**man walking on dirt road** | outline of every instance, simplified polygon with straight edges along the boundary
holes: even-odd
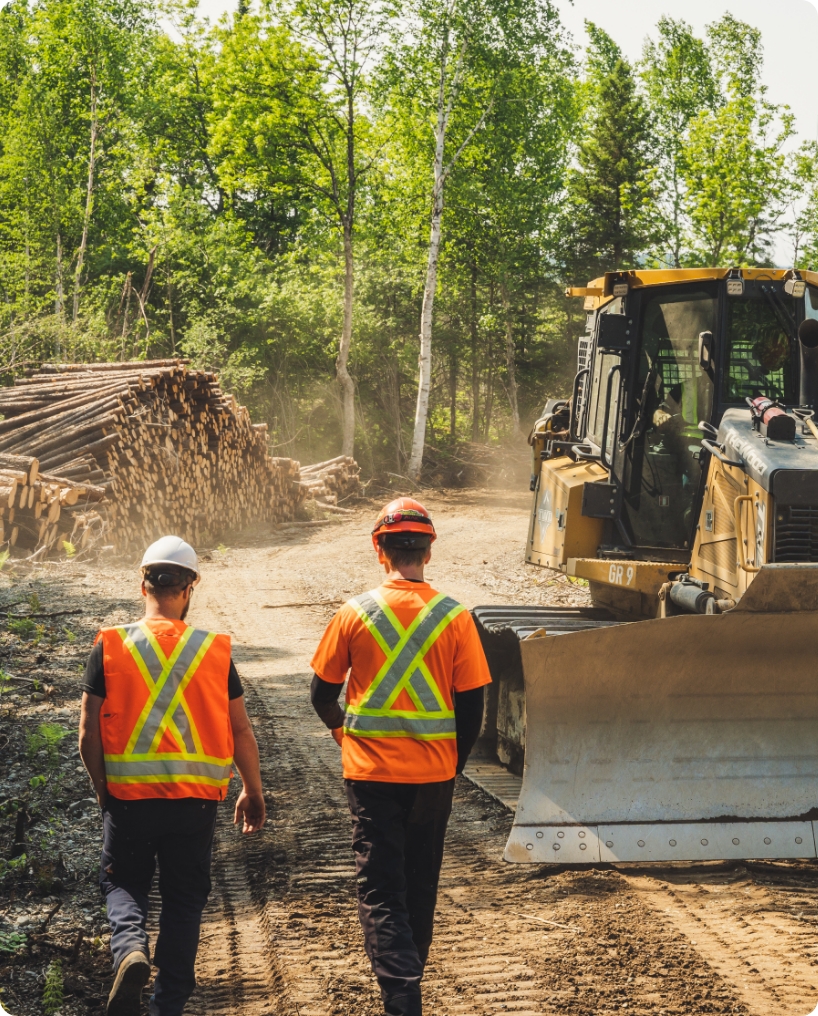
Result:
[[[378,517],[371,538],[387,576],[380,587],[346,602],[331,621],[311,662],[315,672],[311,692],[314,707],[342,748],[343,772],[353,824],[353,849],[356,859],[359,912],[368,957],[379,983],[387,1016],[422,1016],[421,981],[432,939],[434,915],[445,833],[451,808],[456,773],[461,772],[479,734],[483,713],[483,688],[491,679],[473,619],[464,607],[424,582],[424,568],[431,558],[431,545],[437,536],[429,514],[419,502],[402,497],[386,506]],[[348,679],[345,712],[338,701],[344,681]]]
[[[240,679],[232,662],[230,637],[192,628],[185,621],[200,568],[193,548],[177,537],[165,537],[148,548],[142,562],[142,592],[147,604],[144,618],[138,623],[101,630],[87,665],[80,723],[80,751],[103,811],[103,848],[100,880],[111,925],[115,978],[107,1007],[107,1016],[140,1016],[141,994],[151,972],[146,925],[149,895],[158,858],[160,869],[159,888],[162,904],[154,962],[159,969],[149,1007],[151,1016],[180,1016],[196,984],[194,970],[202,914],[209,894],[211,853],[218,802],[225,798],[235,761],[244,785],[236,805],[234,822],[243,821],[243,833],[256,832],[266,822],[257,744],[245,709]]]

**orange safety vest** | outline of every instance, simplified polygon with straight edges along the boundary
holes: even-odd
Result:
[[[120,627],[102,629],[96,640],[102,639],[106,693],[100,716],[108,790],[114,797],[129,800],[152,798],[186,798],[224,799],[232,773],[233,739],[229,713],[228,680],[231,656],[230,637],[196,629],[181,621],[151,619]]]

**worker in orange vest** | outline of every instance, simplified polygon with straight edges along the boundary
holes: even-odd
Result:
[[[185,621],[200,571],[194,549],[177,537],[165,537],[147,549],[142,562],[142,593],[146,600],[145,617],[138,623],[102,629],[86,667],[80,726],[80,751],[103,811],[103,848],[100,880],[111,924],[115,979],[107,1004],[107,1016],[140,1016],[142,990],[151,974],[146,926],[148,899],[158,858],[160,869],[159,888],[162,904],[154,962],[158,969],[150,1005],[151,1016],[179,1016],[195,987],[194,969],[202,914],[210,891],[210,862],[218,802],[225,798],[235,762],[244,784],[235,807],[234,823],[242,822],[244,834],[256,832],[266,822],[258,748],[244,705],[242,685],[232,660],[230,637],[190,627]]]
[[[436,534],[428,511],[415,499],[401,498],[388,504],[378,516],[371,538],[387,577],[380,587],[348,601],[330,622],[313,658],[312,704],[341,747],[346,790],[353,823],[353,849],[356,859],[359,912],[367,953],[380,987],[387,1016],[422,1016],[421,981],[432,939],[437,890],[456,773],[461,772],[482,726],[484,686],[490,683],[489,671],[473,618],[460,603],[432,588],[423,578]],[[345,680],[347,684],[345,711],[338,702]]]

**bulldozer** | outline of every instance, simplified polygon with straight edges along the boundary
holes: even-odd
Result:
[[[479,607],[473,610],[493,678],[483,739],[496,759],[523,779],[505,858],[508,862],[580,864],[817,857],[818,817],[818,424],[818,272],[728,268],[611,272],[566,295],[583,299],[587,318],[570,399],[549,401],[531,433],[533,498],[525,561],[561,572],[589,589],[591,607]]]

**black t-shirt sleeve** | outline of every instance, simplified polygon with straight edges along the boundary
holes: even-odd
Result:
[[[106,696],[106,692],[103,657],[103,644],[100,640],[94,647],[87,661],[84,674],[83,691],[97,696],[104,699]]]
[[[479,736],[482,725],[484,712],[484,687],[479,687],[474,689],[454,693],[454,705],[457,739],[457,751],[458,755],[457,770],[458,774],[462,772],[470,754]]]
[[[319,717],[329,729],[333,730],[344,726],[345,714],[338,701],[344,685],[340,683],[328,682],[315,675],[312,680],[310,692],[312,705]]]
[[[228,694],[229,700],[237,699],[243,696],[244,692],[242,683],[231,656],[230,667],[228,677]]]
[[[88,659],[84,674],[83,691],[90,693],[104,699],[106,695],[106,689],[104,669],[103,645],[101,640],[94,647]],[[244,693],[242,682],[231,657],[228,679],[228,696],[230,700],[242,697]]]

